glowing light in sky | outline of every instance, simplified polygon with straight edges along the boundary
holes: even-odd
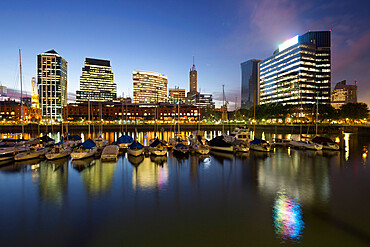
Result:
[[[279,52],[280,52],[298,43],[298,37],[299,37],[297,34],[296,36],[287,40],[281,44],[279,46]]]
[[[279,238],[281,238],[284,242],[289,240],[295,242],[299,242],[302,237],[304,226],[303,216],[302,213],[301,204],[296,201],[296,199],[291,198],[283,191],[278,193],[274,203],[273,210],[273,214],[274,226],[275,232]]]

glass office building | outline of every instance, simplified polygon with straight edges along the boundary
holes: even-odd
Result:
[[[37,60],[38,67],[37,72],[38,70],[37,84],[42,117],[48,119],[54,119],[58,121],[62,120],[62,111],[63,107],[67,105],[67,64],[66,60],[61,57],[55,50],[51,50],[44,53],[38,55]]]
[[[241,63],[241,108],[248,109],[249,109],[254,106],[254,103],[259,104],[259,63],[262,60],[252,59],[245,62]]]
[[[298,105],[304,108],[311,107],[318,99],[319,104],[330,104],[331,78],[331,31],[310,32],[303,35],[294,37],[282,43],[272,56],[260,62],[260,104],[279,103],[290,106]]]
[[[133,103],[138,103],[142,104],[151,103],[156,103],[167,102],[167,76],[159,73],[154,72],[140,71],[135,70],[133,73]]]
[[[82,102],[86,102],[89,100],[95,102],[103,102],[112,101],[116,99],[117,95],[117,87],[113,80],[113,74],[109,60],[103,60],[90,58],[86,58],[84,66],[82,69],[82,74],[80,78],[80,90],[76,92],[76,101],[80,103]]]

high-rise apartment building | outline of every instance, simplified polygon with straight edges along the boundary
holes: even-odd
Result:
[[[67,105],[67,64],[66,60],[61,57],[55,50],[51,50],[44,53],[39,54],[37,58],[38,70],[37,84],[42,117],[49,119],[54,119],[60,121],[62,118],[62,111],[63,107]]]
[[[133,103],[158,103],[167,101],[167,76],[159,73],[154,72],[140,71],[135,70],[133,73]]]
[[[76,101],[78,102],[95,101],[99,102],[112,101],[116,99],[117,95],[117,87],[113,80],[113,74],[109,60],[103,60],[90,58],[86,58],[84,66],[82,69],[82,74],[80,78],[80,90],[76,92]]]
[[[334,108],[338,109],[343,105],[347,103],[357,103],[357,85],[348,85],[346,84],[346,80],[344,80],[337,83],[331,95],[331,104]]]
[[[185,93],[185,89],[173,88],[175,89],[169,88],[169,101],[171,104],[175,104],[179,102],[181,104],[185,103],[185,98],[186,100]]]
[[[254,104],[259,104],[259,63],[262,60],[252,59],[245,62],[241,63],[241,108],[249,109],[250,108],[254,106]]]
[[[260,62],[260,104],[266,104],[279,102],[284,105],[308,107],[316,103],[316,99],[321,104],[330,104],[331,78],[331,31],[326,31],[310,32],[303,35],[298,35],[282,43],[272,56]]]

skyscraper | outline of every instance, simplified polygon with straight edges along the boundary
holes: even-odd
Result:
[[[310,32],[303,35],[298,35],[286,41],[279,46],[272,56],[260,62],[260,104],[264,104],[280,102],[284,105],[301,105],[306,108],[316,103],[316,99],[321,104],[330,104],[331,76],[331,31],[326,31]]]
[[[86,58],[84,66],[82,69],[82,74],[80,78],[80,90],[76,92],[76,102],[85,102],[89,100],[102,102],[115,100],[117,96],[117,87],[113,80],[113,75],[110,64],[110,60],[103,60],[90,58]]]
[[[67,64],[66,60],[61,57],[55,50],[51,50],[44,53],[39,54],[37,58],[38,60],[38,74],[37,83],[42,117],[50,119],[61,120],[62,118],[62,108],[67,105]]]
[[[245,62],[241,63],[241,108],[245,108],[248,109],[252,107],[253,107],[254,103],[259,104],[259,96],[258,98],[259,92],[259,62],[262,60],[252,59]],[[256,95],[256,100],[255,98]]]
[[[135,70],[133,73],[133,103],[158,103],[167,101],[167,76],[159,73],[154,72],[140,71]]]

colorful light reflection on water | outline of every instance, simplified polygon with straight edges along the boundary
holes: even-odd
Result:
[[[277,192],[277,196],[274,203],[273,210],[274,229],[277,236],[283,240],[283,242],[288,241],[299,242],[302,237],[304,226],[303,216],[301,206],[301,204],[297,202],[297,200],[288,196],[285,191]]]

